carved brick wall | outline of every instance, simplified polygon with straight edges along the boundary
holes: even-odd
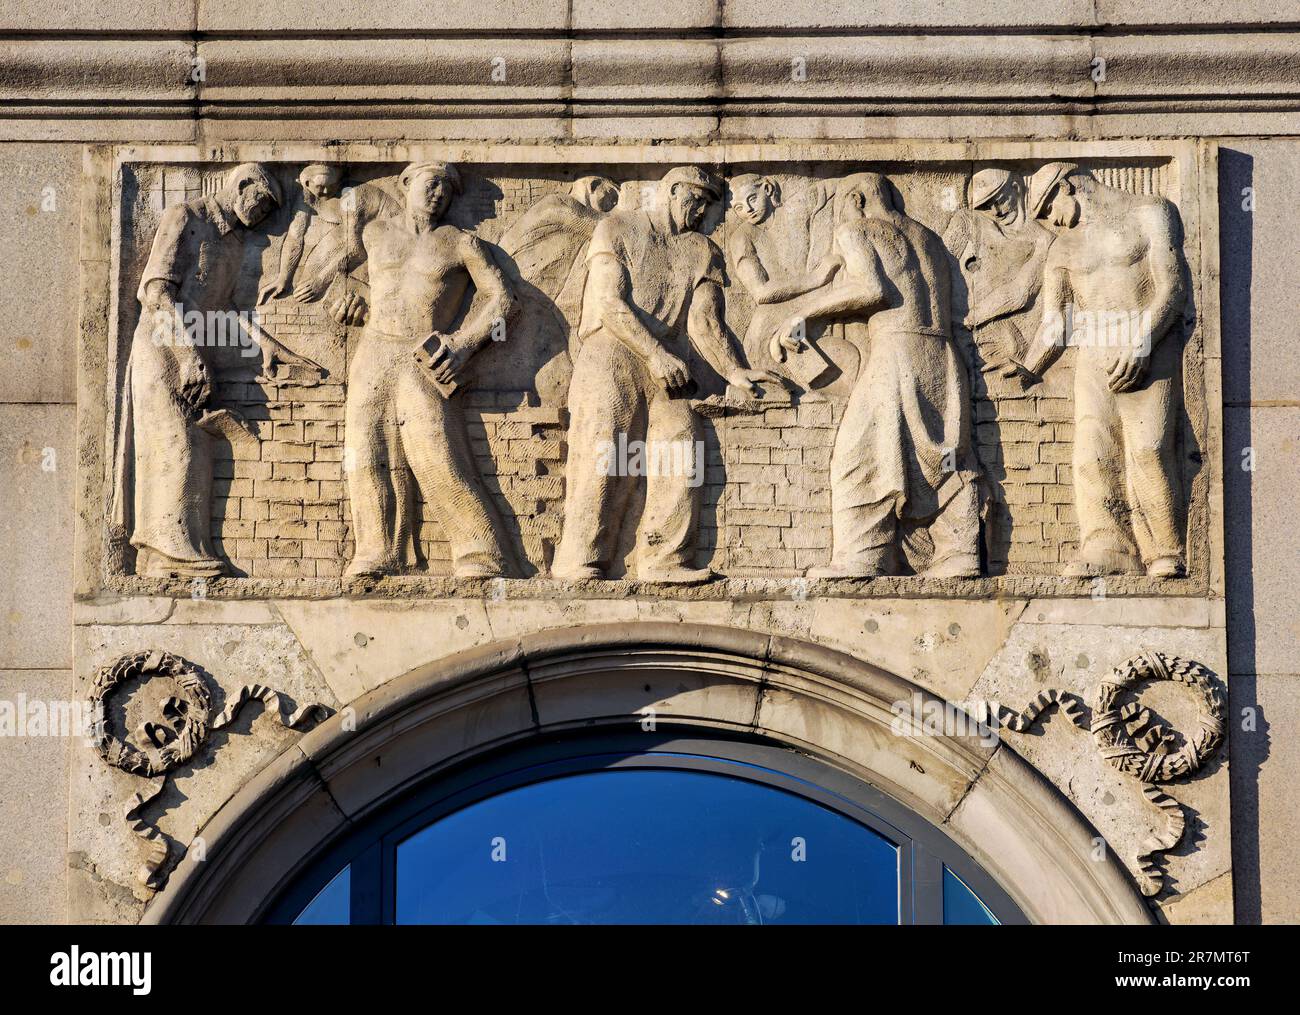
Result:
[[[343,458],[345,382],[356,332],[333,323],[320,303],[303,305],[284,297],[260,308],[264,324],[295,350],[329,366],[329,376],[319,387],[265,387],[245,371],[219,379],[213,405],[231,408],[258,425],[260,447],[217,447],[212,508],[214,547],[240,577],[275,579],[338,579],[353,551]],[[701,425],[706,461],[696,556],[697,564],[738,576],[792,577],[827,563],[831,556],[830,457],[852,376],[824,391],[807,391],[788,404],[766,405],[755,415],[727,415]],[[1073,351],[1067,350],[1041,383],[1031,388],[979,370],[981,356],[968,330],[953,332],[970,367],[972,442],[984,474],[982,545],[985,575],[1054,576],[1075,552],[1079,535],[1073,504]],[[562,530],[568,421],[563,407],[541,404],[523,377],[508,376],[480,381],[463,395],[469,436],[479,471],[528,574],[546,573]],[[602,171],[620,187],[620,208],[638,208],[648,197],[660,170],[634,166],[463,165],[464,189],[445,218],[491,242],[545,196],[565,192],[571,180],[587,171]],[[128,167],[119,313],[123,332],[131,326],[136,281],[162,210],[211,191],[221,179],[222,165],[140,165]],[[963,203],[972,163],[912,166],[896,177],[910,214],[940,237]],[[1097,180],[1131,194],[1178,196],[1171,161],[1138,158],[1130,164],[1095,163]],[[419,557],[431,576],[450,574],[449,549],[437,516],[417,503]],[[247,254],[243,301],[279,257],[282,225]],[[738,346],[755,305],[733,276],[726,289],[728,323]],[[860,166],[814,168],[795,163],[776,166],[784,179],[826,184]],[[735,223],[719,205],[712,212],[708,231],[723,250]],[[400,166],[353,164],[349,182],[388,178]],[[742,350],[755,367],[772,366],[763,347]],[[277,170],[287,190],[300,163]]]

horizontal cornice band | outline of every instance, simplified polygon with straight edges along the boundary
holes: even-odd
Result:
[[[1300,110],[1300,28],[1283,30],[1170,33],[1015,35],[797,35],[699,38],[482,36],[457,38],[365,37],[162,38],[0,37],[0,117],[67,114],[131,118],[155,116],[160,109],[194,117],[240,116],[255,108],[291,117],[297,107],[341,115],[458,117],[507,108],[511,116],[642,116],[715,110],[753,116],[772,109],[812,115],[995,114],[1002,111],[1076,115],[1092,111],[1221,109]]]

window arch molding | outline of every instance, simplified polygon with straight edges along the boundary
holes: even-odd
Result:
[[[1036,923],[1153,923],[1152,916],[1126,871],[1107,848],[1104,860],[1094,860],[1097,832],[1067,798],[1005,743],[989,745],[976,736],[898,736],[892,728],[899,702],[909,707],[941,700],[909,681],[846,654],[787,638],[703,625],[648,622],[552,630],[464,652],[419,667],[360,697],[298,741],[241,788],[200,830],[206,862],[182,861],[143,915],[148,923],[240,923],[257,921],[294,878],[360,824],[437,777],[507,747],[546,735],[604,726],[623,731],[650,715],[676,730],[750,737],[797,750],[870,786],[939,829],[995,881],[1027,919]]]

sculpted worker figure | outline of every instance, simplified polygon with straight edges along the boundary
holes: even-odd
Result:
[[[162,216],[137,293],[142,312],[133,337],[127,374],[114,510],[114,521],[131,529],[130,541],[137,549],[136,574],[154,577],[213,577],[227,570],[211,546],[212,436],[238,424],[228,410],[209,411],[215,371],[235,365],[260,346],[262,373],[269,376],[279,363],[312,373],[316,366],[288,351],[247,316],[227,329],[225,315],[232,315],[246,231],[261,222],[281,200],[279,183],[259,164],[248,163],[233,168],[220,191],[169,207]],[[127,474],[133,474],[133,495],[126,491]]]
[[[565,405],[572,368],[572,337],[578,324],[587,268],[586,249],[598,222],[618,204],[619,188],[609,180],[599,176],[584,176],[574,181],[566,192],[545,195],[509,224],[497,244],[507,257],[505,268],[514,284],[521,307],[517,326],[507,353],[516,371],[530,378],[544,405]]]
[[[876,173],[863,173],[843,179],[837,199],[834,249],[845,265],[835,284],[822,289],[778,330],[771,343],[777,359],[800,344],[791,337],[801,322],[830,317],[854,317],[867,319],[867,342],[859,373],[836,435],[831,462],[833,548],[830,566],[809,570],[809,577],[867,577],[899,573],[900,529],[926,526],[934,550],[925,574],[937,577],[967,577],[979,574],[978,464],[971,448],[969,380],[951,332],[950,277],[944,249],[937,236],[896,209],[888,180]]]
[[[405,470],[409,468],[449,540],[454,571],[457,577],[494,577],[515,572],[499,520],[485,490],[469,445],[456,385],[466,364],[513,312],[513,298],[507,281],[482,242],[468,231],[439,222],[461,185],[454,165],[430,162],[409,165],[400,176],[406,207],[398,209],[377,187],[357,187],[355,213],[345,218],[344,254],[328,270],[345,274],[367,261],[371,304],[349,371],[345,423],[344,461],[356,548],[347,575],[377,575],[404,569],[412,524],[406,498]],[[336,310],[339,317],[356,320],[359,296],[351,293]],[[452,330],[471,286],[475,296],[463,322]]]
[[[564,528],[551,573],[562,578],[603,578],[616,552],[632,477],[611,458],[615,448],[643,440],[649,448],[692,447],[697,439],[697,423],[686,396],[692,384],[685,359],[687,338],[727,382],[752,391],[756,382],[776,379],[767,372],[745,369],[732,349],[723,325],[722,256],[715,243],[697,231],[710,203],[721,198],[720,182],[697,167],[677,167],[662,177],[651,209],[612,213],[595,228],[587,253],[588,271],[578,335],[580,345],[569,390],[570,426]],[[645,511],[637,535],[637,577],[643,580],[684,583],[709,579],[713,572],[692,567],[700,491],[690,475],[646,475]]]
[[[1044,260],[1055,236],[1029,214],[1022,177],[1002,168],[984,168],[972,175],[969,191],[970,210],[956,213],[944,234],[945,245],[955,254],[967,283],[969,299],[964,325],[971,330],[985,361],[984,372],[990,372],[1011,358],[1020,357],[1037,331],[1041,310],[1036,301],[1042,284]]]
[[[775,326],[795,312],[789,302],[828,284],[840,266],[839,258],[828,256],[811,271],[791,270],[777,256],[788,243],[794,248],[787,260],[794,260],[807,245],[806,238],[783,236],[778,226],[778,235],[764,239],[762,226],[771,222],[781,205],[781,191],[775,179],[757,174],[744,174],[731,180],[731,212],[739,220],[733,227],[726,246],[735,274],[757,305],[747,338],[753,336],[756,344],[767,339]],[[824,194],[824,185],[814,181],[807,186]],[[823,196],[817,206],[823,206],[827,199]]]
[[[1179,223],[1173,206],[1163,198],[1132,195],[1101,185],[1084,169],[1069,163],[1048,163],[1034,174],[1029,185],[1029,207],[1058,234],[1047,254],[1042,292],[1044,320],[1024,360],[1007,364],[1005,373],[1023,372],[1033,381],[1069,344],[1076,345],[1073,474],[1080,539],[1078,555],[1064,573],[1079,576],[1144,572],[1162,578],[1184,574],[1183,544],[1175,485],[1174,442],[1181,359],[1180,342],[1168,338],[1182,319],[1187,287]]]

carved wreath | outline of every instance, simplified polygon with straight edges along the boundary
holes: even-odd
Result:
[[[1180,804],[1156,785],[1195,775],[1223,744],[1226,705],[1222,684],[1208,668],[1197,662],[1149,650],[1124,662],[1098,685],[1091,721],[1086,718],[1082,701],[1072,693],[1056,689],[1043,690],[1020,714],[999,707],[995,717],[998,725],[1019,733],[1027,732],[1046,711],[1055,705],[1076,725],[1091,732],[1102,758],[1111,766],[1142,783],[1142,794],[1163,813],[1165,828],[1143,841],[1135,858],[1142,893],[1151,898],[1164,887],[1164,874],[1159,864],[1160,855],[1177,846],[1185,831],[1185,816]],[[1169,680],[1193,689],[1198,699],[1197,727],[1177,750],[1168,750],[1175,735],[1163,726],[1152,724],[1152,714],[1135,700],[1123,700],[1140,685],[1151,680]]]
[[[100,756],[110,764],[132,774],[151,778],[167,773],[189,760],[208,735],[210,727],[211,692],[201,673],[184,659],[167,652],[152,650],[123,657],[101,671],[96,678],[92,704],[97,718],[93,742]],[[146,745],[143,750],[130,740],[125,732],[120,736],[115,735],[108,717],[107,705],[115,690],[134,679],[149,679],[157,675],[170,676],[183,692],[185,697],[169,696],[160,703],[162,714],[168,725],[146,722],[139,729],[141,741]]]
[[[150,844],[149,855],[136,874],[141,884],[157,889],[167,880],[163,870],[168,857],[168,846],[158,829],[143,818],[141,811],[164,791],[167,774],[190,761],[212,732],[230,725],[247,702],[261,700],[285,728],[296,728],[310,717],[322,719],[332,713],[328,707],[313,702],[291,712],[278,692],[259,684],[246,684],[215,720],[211,718],[212,692],[200,668],[180,657],[161,650],[147,650],[123,657],[99,672],[95,680],[92,700],[96,721],[92,742],[103,760],[133,775],[151,779],[163,777],[149,793],[134,793],[124,811],[124,819],[133,833]],[[108,703],[131,680],[149,681],[157,677],[170,677],[182,694],[170,695],[159,702],[164,723],[142,722],[139,732],[140,747],[124,731],[119,735],[109,720]]]

